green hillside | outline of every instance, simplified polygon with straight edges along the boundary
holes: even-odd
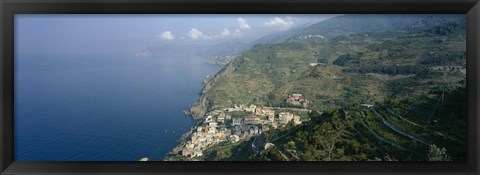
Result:
[[[464,19],[464,15],[440,14],[435,14],[431,15],[425,14],[385,14],[381,15],[363,14],[349,14],[334,17],[308,26],[297,27],[285,32],[282,32],[269,35],[252,42],[254,44],[259,44],[278,43],[288,41],[302,41],[322,43],[339,36],[353,34],[379,32],[383,32],[384,35],[376,34],[383,39],[404,33],[406,31],[414,31],[418,32],[447,22]],[[304,38],[309,35],[319,35],[325,38],[311,37]]]
[[[199,160],[245,161],[250,160],[278,161],[390,161],[417,160],[421,161],[430,160],[446,160],[451,161],[462,160],[466,159],[466,124],[465,120],[466,112],[465,100],[466,96],[465,89],[459,88],[451,91],[431,92],[422,96],[409,97],[377,104],[373,107],[368,109],[361,108],[359,104],[353,103],[345,107],[329,109],[322,114],[315,111],[310,114],[311,121],[296,128],[271,131],[263,133],[261,137],[274,144],[274,148],[270,150],[264,150],[256,155],[250,147],[255,138],[243,142],[219,144],[208,150]],[[439,155],[430,153],[433,151],[442,153]]]
[[[313,25],[307,28],[299,34],[318,34],[323,35],[328,38],[333,38],[342,35],[359,33],[383,31],[390,30],[410,25],[428,16],[423,14],[415,15],[391,14],[378,15],[370,14],[353,14],[351,15],[345,15],[333,18],[331,18]]]
[[[301,41],[319,43],[325,43],[332,39],[342,35],[377,32],[376,37],[383,39],[397,35],[402,34],[402,31],[422,31],[426,28],[430,28],[448,22],[462,19],[463,15],[454,15],[436,14],[432,15],[420,14],[411,14],[407,15],[397,14],[371,15],[361,14],[350,14],[346,15],[338,16],[310,25],[298,26],[287,31],[279,32],[268,35],[251,42],[228,41],[217,44],[209,48],[195,47],[193,48],[201,48],[195,50],[199,55],[214,56],[218,56],[237,55],[249,49],[256,44],[270,44],[279,43],[287,41]],[[155,53],[159,49],[151,48]],[[383,31],[383,36],[377,33]]]
[[[446,149],[447,160],[464,160],[466,143],[465,102],[466,97],[465,89],[458,89],[451,92],[437,92],[422,96],[411,97],[397,101],[392,101],[377,104],[374,108],[362,110],[356,103],[340,109],[329,110],[322,114],[315,113],[311,114],[312,121],[286,137],[273,142],[277,148],[258,156],[263,160],[280,160],[284,159],[278,154],[286,154],[289,160],[338,160],[342,161],[349,160],[428,160],[433,157],[428,155],[432,145]]]
[[[449,71],[438,71],[430,69],[440,66],[458,66],[465,69],[465,29],[445,35],[435,33],[436,28],[432,28],[427,32],[416,32],[394,39],[382,41],[372,39],[371,34],[361,34],[339,37],[328,43],[322,44],[299,42],[289,42],[274,44],[257,45],[242,55],[231,63],[236,66],[234,71],[217,79],[214,86],[204,95],[210,102],[209,110],[231,107],[235,104],[254,104],[272,106],[282,106],[286,97],[290,94],[297,93],[304,94],[312,103],[311,109],[323,110],[335,106],[341,106],[353,102],[370,103],[409,94],[422,94],[433,88],[453,88],[464,85],[465,75],[461,70]],[[314,66],[308,65],[318,61],[326,64]],[[447,24],[456,24],[462,22],[456,21]]]
[[[260,44],[245,52],[230,63],[221,71],[206,83],[200,100],[192,108],[192,113],[200,119],[206,112],[228,108],[243,104],[254,104],[258,106],[305,108],[316,111],[310,114],[311,121],[294,130],[280,130],[262,135],[276,145],[271,151],[258,154],[246,151],[242,156],[233,156],[233,149],[240,149],[253,140],[233,144],[222,144],[210,149],[202,159],[209,160],[436,160],[440,159],[461,160],[465,159],[466,97],[465,91],[466,73],[466,34],[464,18],[436,15],[414,20],[391,21],[381,29],[392,29],[385,31],[366,25],[354,32],[364,32],[355,34],[346,32],[325,42],[293,41],[274,44]],[[309,102],[308,107],[291,105],[285,101],[291,94],[302,94]],[[371,21],[386,21],[382,16]],[[365,110],[361,104],[374,106]],[[284,135],[281,139],[275,136]]]

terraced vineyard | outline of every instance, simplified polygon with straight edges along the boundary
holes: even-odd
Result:
[[[278,146],[276,150],[283,152],[292,151],[287,149],[288,143],[293,141],[300,149],[296,150],[301,160],[317,160],[309,155],[316,155],[311,152],[325,152],[323,148],[309,148],[314,140],[318,138],[319,130],[326,122],[338,128],[345,128],[340,131],[345,134],[333,141],[336,148],[342,150],[337,157],[347,156],[356,160],[354,155],[368,155],[362,160],[429,160],[428,153],[432,144],[440,148],[446,148],[449,160],[464,160],[466,143],[465,144],[466,131],[465,123],[466,117],[465,113],[466,109],[464,100],[466,99],[465,89],[460,88],[449,92],[444,91],[431,93],[423,96],[408,97],[400,100],[381,103],[367,109],[362,109],[357,104],[325,113],[321,115],[312,114],[313,121],[287,139],[274,142]],[[372,149],[358,150],[348,150],[356,145]],[[266,153],[270,161],[274,153]],[[298,140],[307,140],[306,144]],[[327,140],[319,140],[320,143]]]

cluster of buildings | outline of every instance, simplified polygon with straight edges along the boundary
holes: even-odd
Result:
[[[291,122],[292,120],[295,125],[298,125],[302,123],[301,120],[301,119],[299,115],[295,115],[291,113],[287,112],[280,112],[279,115],[279,123],[285,125]]]
[[[182,155],[192,157],[202,156],[205,149],[216,144],[227,140],[227,131],[226,127],[218,126],[217,122],[213,121],[206,123],[206,125],[199,126],[195,129],[190,138],[182,149]]]
[[[277,117],[274,109],[267,107],[258,107],[254,105],[241,105],[239,106],[235,105],[234,108],[226,108],[222,110],[210,111],[204,121],[194,129],[190,137],[186,142],[181,153],[183,156],[194,157],[202,156],[205,150],[210,147],[221,142],[229,142],[234,143],[244,139],[248,139],[254,136],[261,134],[262,132],[269,131],[271,127],[276,128],[279,126],[284,126],[291,122],[296,125],[298,125],[302,123],[300,116],[289,112],[280,112]],[[251,115],[241,116],[233,116],[228,113],[236,111],[251,112]]]
[[[311,34],[307,35],[302,35],[297,37],[300,39],[315,38],[319,38],[324,39],[325,37],[321,35],[314,35]]]

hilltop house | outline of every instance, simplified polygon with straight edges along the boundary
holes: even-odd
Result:
[[[302,94],[293,94],[289,96],[286,101],[287,103],[292,104],[298,106],[308,107],[308,100],[305,98],[304,98]]]

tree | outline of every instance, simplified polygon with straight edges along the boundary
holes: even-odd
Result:
[[[273,147],[267,154],[265,158],[266,161],[287,161],[284,156],[277,147]]]
[[[335,119],[338,119],[338,117],[334,117],[332,120],[333,124],[326,122],[316,126],[315,129],[314,135],[312,136],[313,142],[316,147],[316,151],[323,153],[318,155],[320,156],[315,159],[324,160],[337,160],[344,156],[344,151],[337,148],[336,144],[340,141],[342,134],[344,131],[344,126],[339,124]]]
[[[430,145],[430,148],[427,154],[429,161],[448,161],[450,160],[446,152],[447,151],[445,147],[439,148],[434,144]]]

